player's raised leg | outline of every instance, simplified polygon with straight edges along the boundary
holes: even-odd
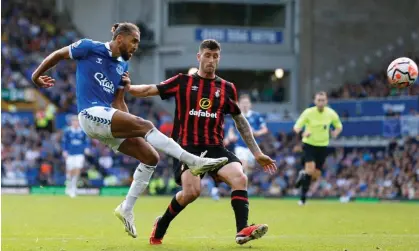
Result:
[[[123,141],[118,148],[118,151],[135,158],[141,162],[134,172],[133,180],[125,200],[115,209],[115,215],[121,220],[125,227],[126,232],[134,238],[138,237],[134,221],[133,209],[137,199],[144,191],[147,187],[150,179],[159,160],[159,156],[156,150],[152,147],[142,138],[130,138]]]
[[[241,245],[246,243],[249,241],[260,238],[266,234],[268,230],[268,225],[264,224],[252,225],[248,226],[249,203],[248,199],[247,186],[247,176],[243,173],[243,168],[239,162],[233,162],[228,164],[219,170],[217,174],[219,179],[225,182],[232,187],[231,200],[231,204],[234,211],[235,216],[236,220],[236,228],[237,232],[236,237],[236,243]]]
[[[149,121],[125,112],[120,111],[116,111],[112,118],[111,128],[112,136],[116,138],[125,138],[142,137],[155,148],[179,160],[188,165],[192,174],[199,175],[218,168],[227,162],[227,158],[219,158],[215,159],[207,158],[202,158],[186,151],[170,138],[165,135],[155,128],[153,124]]]
[[[193,176],[189,169],[183,172],[179,169],[178,171],[182,172],[181,177],[182,187],[182,191],[178,192],[173,198],[165,212],[163,216],[159,216],[155,221],[151,235],[149,240],[150,244],[155,245],[162,244],[162,240],[172,220],[189,204],[196,200],[200,196],[201,188],[201,177]],[[178,167],[181,169],[184,167]]]

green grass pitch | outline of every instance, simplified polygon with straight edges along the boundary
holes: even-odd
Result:
[[[358,203],[342,204],[331,201],[310,201],[306,207],[299,207],[295,200],[250,199],[250,223],[266,223],[270,226],[267,236],[239,247],[235,242],[235,224],[233,212],[228,199],[216,202],[206,198],[201,198],[184,210],[172,223],[162,245],[158,246],[149,246],[148,239],[154,218],[163,213],[171,198],[167,197],[140,197],[135,209],[136,225],[139,237],[134,240],[124,232],[122,225],[113,215],[113,211],[123,197],[80,197],[73,199],[62,196],[45,196],[41,195],[21,196],[2,195],[2,229],[1,238],[3,251],[17,250],[22,251],[30,250],[41,251],[53,250],[58,251],[85,250],[104,251],[119,250],[123,251],[162,250],[182,251],[195,250],[203,251],[232,250],[323,250],[359,251],[364,250],[419,250],[419,203]]]

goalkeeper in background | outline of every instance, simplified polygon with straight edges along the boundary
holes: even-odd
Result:
[[[311,182],[317,180],[321,175],[321,171],[327,155],[327,147],[329,144],[329,137],[330,125],[332,124],[335,129],[330,133],[334,139],[342,132],[342,124],[337,113],[334,110],[327,106],[328,101],[326,92],[318,92],[315,96],[314,102],[316,106],[305,109],[294,126],[294,131],[298,134],[305,128],[302,135],[303,147],[303,157],[304,169],[299,172],[296,182],[296,188],[301,187],[301,195],[299,205],[305,205],[307,192],[308,192]]]

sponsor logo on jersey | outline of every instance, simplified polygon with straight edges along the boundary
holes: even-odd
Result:
[[[207,111],[197,110],[192,109],[192,110],[189,111],[189,115],[194,116],[200,117],[213,118],[217,118],[217,113],[211,113]]]
[[[210,99],[206,98],[201,98],[199,102],[199,106],[203,109],[205,110],[211,108],[212,104],[212,101]]]
[[[98,72],[94,74],[94,78],[98,81],[99,85],[103,88],[104,91],[110,93],[110,94],[114,94],[114,83],[113,85],[112,81],[108,80],[104,74]]]

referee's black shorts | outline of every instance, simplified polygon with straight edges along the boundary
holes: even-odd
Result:
[[[236,155],[231,152],[224,147],[220,146],[187,146],[183,148],[187,151],[195,155],[200,156],[202,152],[207,151],[205,157],[212,158],[218,158],[225,157],[229,159],[225,165],[233,162],[237,162],[241,164],[241,162],[236,156]],[[175,158],[173,164],[175,180],[178,185],[181,185],[181,177],[183,172],[190,169],[180,161]],[[224,166],[222,166],[217,169],[207,173],[215,179],[217,172]],[[203,178],[205,174],[200,176]]]
[[[326,146],[315,146],[305,143],[303,145],[303,165],[307,162],[315,162],[315,166],[317,170],[322,170],[323,166],[328,154],[328,151]]]

